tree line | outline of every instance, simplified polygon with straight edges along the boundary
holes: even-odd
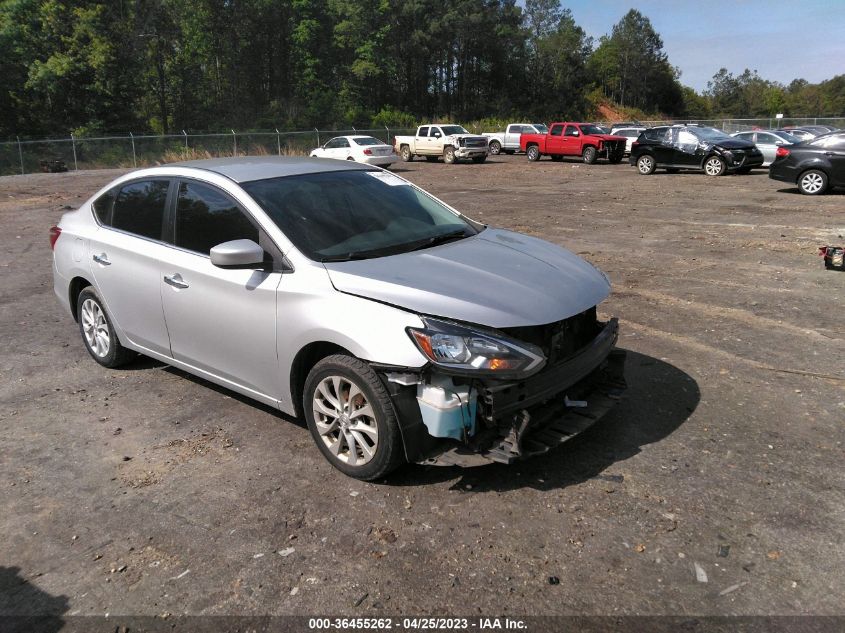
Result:
[[[671,65],[660,38],[647,17],[632,9],[604,36],[594,42],[556,0],[475,0],[0,0],[0,137],[42,136],[72,131],[84,135],[132,130],[162,133],[183,130],[253,129],[367,126],[407,126],[434,117],[465,121],[490,117],[546,120],[596,118],[600,103],[613,103],[631,116],[686,118],[769,116],[784,110],[791,116],[845,116],[845,74],[815,85],[798,78],[787,86],[765,80],[749,69],[737,77],[722,68],[702,94],[682,84],[679,70]]]

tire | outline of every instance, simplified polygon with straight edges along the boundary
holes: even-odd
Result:
[[[802,173],[797,182],[798,187],[802,194],[809,195],[820,195],[824,193],[828,186],[828,178],[826,174],[819,170],[812,169]]]
[[[449,164],[454,164],[456,161],[456,159],[454,147],[450,146],[444,147],[443,156],[444,163]]]
[[[532,162],[536,162],[541,158],[541,154],[537,145],[532,145],[527,148],[526,153],[528,160]]]
[[[653,174],[656,168],[656,160],[649,154],[643,154],[637,159],[636,164],[639,174],[644,175],[649,175]]]
[[[481,164],[485,162],[487,158],[486,154],[485,156],[480,156],[474,157],[472,158],[472,162],[477,164]]]
[[[408,145],[402,145],[400,149],[400,153],[401,159],[405,162],[410,162],[413,160],[414,156],[410,149]]]
[[[489,151],[491,155],[499,155],[502,150],[501,144],[497,141],[494,140],[489,143]]]
[[[437,162],[439,157],[437,156],[425,156],[425,160],[428,162],[433,162],[431,163]]]
[[[591,146],[588,146],[583,149],[582,157],[585,164],[593,164],[596,162],[598,154],[596,148]]]
[[[393,405],[385,387],[372,368],[361,360],[347,355],[332,355],[318,362],[308,374],[303,393],[303,409],[310,432],[320,451],[333,466],[348,476],[367,481],[378,479],[393,471],[405,461],[400,430]]]
[[[704,164],[704,172],[709,176],[723,176],[726,172],[726,164],[724,160],[718,156],[713,155],[705,159]]]
[[[132,360],[138,355],[134,352],[122,346],[116,335],[111,321],[105,309],[101,298],[93,286],[87,286],[79,295],[77,299],[77,311],[79,327],[83,342],[88,352],[96,362],[105,367],[114,368],[124,365]]]
[[[563,156],[561,155],[551,155],[551,160],[557,162],[559,162],[563,160]]]

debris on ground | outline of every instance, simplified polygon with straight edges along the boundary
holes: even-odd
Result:
[[[695,572],[696,580],[701,583],[708,583],[708,577],[706,572],[702,566],[698,563],[694,561],[694,568]]]

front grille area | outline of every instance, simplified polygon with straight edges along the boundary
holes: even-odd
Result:
[[[464,147],[471,148],[487,148],[487,139],[482,137],[473,137],[471,138],[462,139],[462,143]]]
[[[593,341],[602,329],[597,321],[596,306],[581,313],[560,321],[545,325],[510,328],[503,329],[504,332],[515,339],[539,346],[547,357],[549,366],[569,357]]]

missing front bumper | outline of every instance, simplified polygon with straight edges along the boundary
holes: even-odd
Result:
[[[494,437],[479,437],[477,446],[452,445],[439,454],[428,459],[423,463],[438,465],[456,465],[466,467],[495,463],[509,464],[545,453],[582,432],[610,411],[621,398],[627,386],[624,376],[625,351],[613,348],[601,363],[585,376],[542,401],[508,413],[506,417],[499,417],[500,427],[490,430]],[[510,425],[506,430],[500,425],[504,422]]]

